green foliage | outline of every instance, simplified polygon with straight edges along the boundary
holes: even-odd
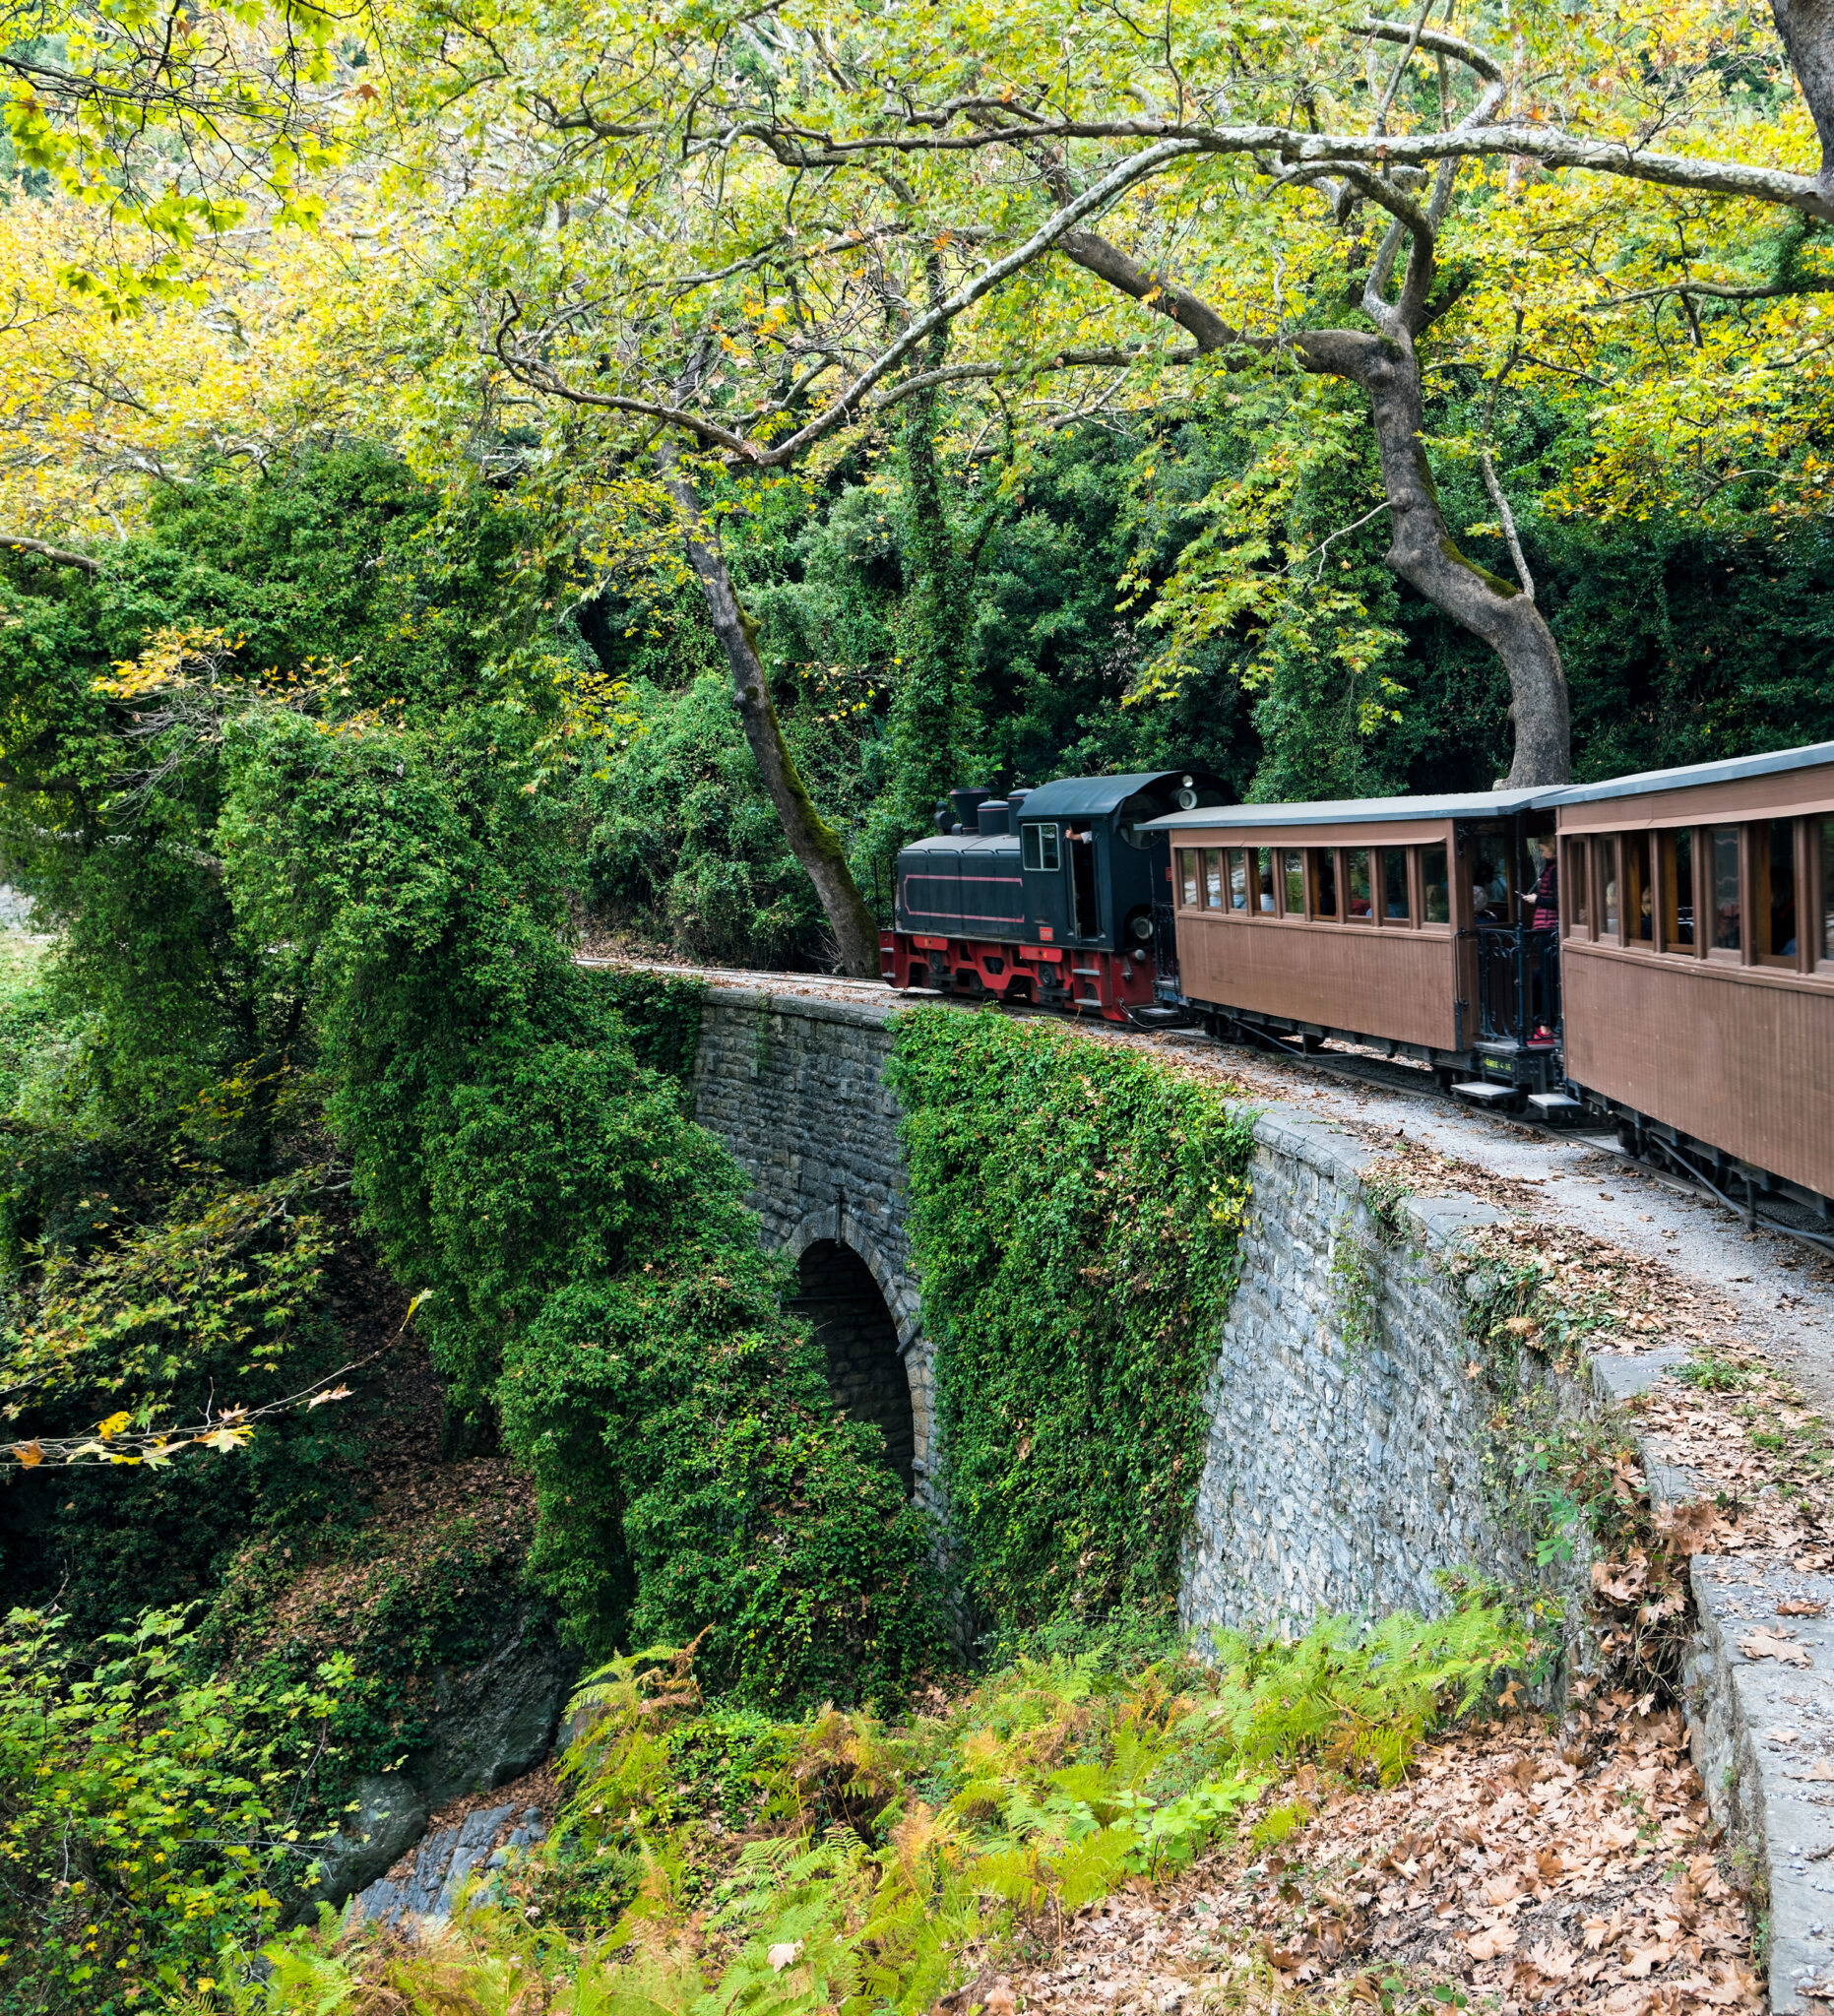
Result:
[[[437,1983],[488,2005],[537,1973],[556,1987],[555,2016],[745,2008],[917,2015],[1029,1931],[1043,1931],[1131,1879],[1178,1870],[1251,1814],[1280,1776],[1309,1758],[1360,1778],[1394,1782],[1430,1732],[1477,1707],[1525,1650],[1502,1610],[1475,1605],[1433,1624],[1399,1616],[1368,1635],[1333,1619],[1291,1646],[1221,1641],[1214,1666],[1181,1649],[1153,1661],[1125,1660],[1102,1643],[1006,1666],[966,1695],[895,1721],[828,1709],[791,1724],[702,1703],[688,1652],[657,1648],[611,1662],[583,1686],[575,1707],[596,1719],[568,1758],[569,1800],[541,1863],[519,1883],[519,1911],[482,1901],[444,1945],[418,1959],[360,1941],[334,1948],[334,1926],[271,1946],[272,1984],[240,2004],[276,2016],[335,2005],[360,1984],[388,1987],[411,2002]],[[1289,1800],[1260,1817],[1253,1838],[1277,1840],[1308,1810]],[[531,1931],[531,1922],[589,1928],[578,1938]]]
[[[1211,1091],[1136,1050],[1092,1040],[1048,1024],[922,1009],[900,1019],[890,1077],[903,1104],[913,1244],[936,1344],[938,1439],[947,1461],[945,1485],[968,1597],[978,1612],[1011,1628],[1060,1615],[1101,1617],[1118,1606],[1170,1613],[1199,1478],[1204,1434],[1203,1391],[1235,1277],[1235,1251],[1251,1146],[1251,1121]]]
[[[573,966],[557,932],[565,812],[531,785],[539,725],[509,707],[474,708],[426,726],[335,731],[285,711],[251,725],[230,744],[235,783],[221,834],[247,933],[264,941],[285,931],[310,968],[332,1122],[349,1147],[355,1192],[397,1276],[431,1291],[421,1320],[462,1407],[498,1415],[506,1446],[533,1468],[540,1518],[531,1567],[581,1641],[600,1651],[640,1636],[709,1634],[704,1657],[717,1683],[768,1703],[891,1694],[943,1652],[924,1521],[903,1498],[876,1429],[836,1418],[818,1346],[783,1309],[784,1262],[762,1253],[737,1164],[685,1114],[679,1082],[638,1062],[617,1008],[617,987]],[[650,1047],[680,1070],[687,996],[638,989]]]
[[[218,1986],[280,1920],[275,1884],[297,1848],[323,1732],[349,1674],[345,1661],[326,1661],[306,1682],[283,1687],[196,1679],[187,1667],[188,1638],[180,1613],[147,1613],[131,1632],[103,1637],[94,1670],[70,1649],[62,1618],[14,1609],[0,1634],[0,2006],[75,2016],[104,2016]]]

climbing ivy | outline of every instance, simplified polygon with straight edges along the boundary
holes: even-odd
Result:
[[[903,1103],[913,1243],[936,1353],[937,1418],[949,1512],[971,1607],[1012,1629],[1061,1616],[1171,1610],[1203,1458],[1205,1385],[1233,1285],[1252,1123],[1209,1087],[1141,1052],[1038,1023],[924,1008],[899,1020],[890,1077]]]

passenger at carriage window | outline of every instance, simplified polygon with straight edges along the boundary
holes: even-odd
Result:
[[[1650,941],[1653,937],[1653,893],[1646,883],[1640,891],[1640,915],[1638,929],[1638,935],[1641,940]]]

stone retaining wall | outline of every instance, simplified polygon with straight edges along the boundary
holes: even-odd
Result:
[[[1434,1573],[1473,1564],[1498,1565],[1507,1545],[1486,1518],[1483,1459],[1491,1394],[1470,1375],[1460,1287],[1441,1266],[1458,1235],[1502,1215],[1471,1199],[1405,1199],[1386,1225],[1378,1221],[1357,1172],[1368,1154],[1337,1128],[1278,1107],[1259,1115],[1238,1287],[1226,1322],[1207,1403],[1212,1424],[1180,1608],[1188,1625],[1302,1629],[1322,1613],[1380,1615],[1403,1607],[1433,1615],[1446,1605]]]

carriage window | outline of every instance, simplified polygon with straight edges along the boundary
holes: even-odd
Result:
[[[1444,925],[1450,922],[1450,890],[1446,848],[1441,845],[1424,848],[1422,854],[1424,907],[1424,923]]]
[[[1614,939],[1620,934],[1620,910],[1617,871],[1617,844],[1613,838],[1599,841],[1601,889],[1602,934]]]
[[[1211,849],[1203,850],[1204,868],[1203,908],[1220,911],[1223,907],[1223,858],[1221,850]]]
[[[1229,908],[1234,912],[1246,912],[1248,905],[1248,850],[1233,849],[1228,851]]]
[[[1627,941],[1654,949],[1654,898],[1650,875],[1650,841],[1647,833],[1622,837],[1621,845],[1623,856],[1624,896],[1628,920]]]
[[[1055,824],[1029,823],[1023,826],[1023,864],[1026,869],[1054,872],[1060,869],[1059,831]]]
[[[1382,916],[1384,921],[1405,922],[1411,919],[1407,852],[1403,849],[1384,850],[1379,856],[1383,902]]]
[[[1770,820],[1754,829],[1760,886],[1755,893],[1757,954],[1763,962],[1795,966],[1797,957],[1798,935],[1794,820]]]
[[[1587,844],[1583,841],[1567,842],[1564,887],[1569,935],[1585,936],[1589,931],[1590,910],[1589,867]]]
[[[1177,856],[1181,907],[1192,909],[1199,907],[1199,877],[1200,855],[1195,850],[1178,850]],[[1037,828],[1030,828],[1027,833],[1036,832]],[[1036,865],[1028,860],[1027,866]]]
[[[1834,819],[1820,820],[1818,835],[1820,907],[1822,912],[1822,928],[1820,956],[1823,961],[1834,962]]]
[[[1739,864],[1739,836],[1737,828],[1713,829],[1711,837],[1713,875],[1713,944],[1716,949],[1739,950],[1741,946],[1741,898]]]
[[[1337,914],[1336,879],[1336,854],[1331,850],[1314,850],[1311,853],[1312,885],[1312,914],[1314,918],[1334,918]]]
[[[1661,835],[1660,848],[1663,914],[1663,944],[1665,951],[1693,953],[1695,946],[1695,922],[1692,866],[1692,831],[1685,829]]]
[[[1345,915],[1348,920],[1369,920],[1373,914],[1370,852],[1365,850],[1348,850],[1344,856],[1346,893]]]
[[[1260,848],[1254,851],[1256,902],[1260,914],[1273,914],[1276,908],[1276,884],[1273,850]]]
[[[1282,854],[1284,887],[1283,896],[1283,910],[1286,914],[1296,917],[1304,915],[1304,858],[1301,852],[1290,850]]]
[[[1477,835],[1471,855],[1471,874],[1475,922],[1481,924],[1509,924],[1512,920],[1512,900],[1509,847],[1502,835],[1491,832]]]

